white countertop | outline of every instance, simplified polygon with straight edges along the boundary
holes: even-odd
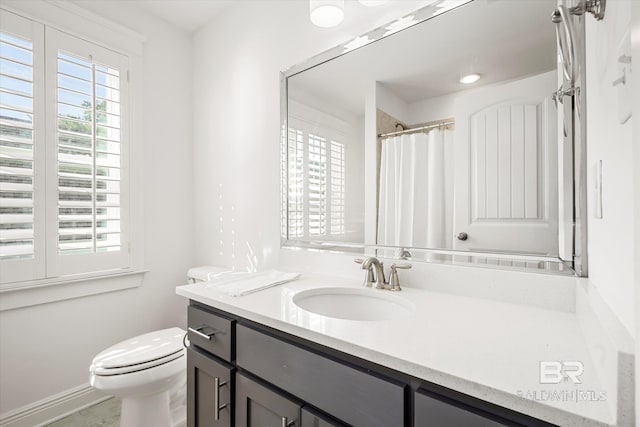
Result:
[[[403,291],[392,295],[411,301],[417,308],[415,312],[399,319],[379,321],[356,321],[331,318],[305,311],[293,303],[292,296],[303,290],[325,287],[362,287],[352,279],[305,274],[299,280],[241,297],[231,297],[216,291],[214,285],[199,283],[177,287],[177,294],[219,309],[396,370],[552,423],[564,426],[598,426],[614,424],[615,420],[598,379],[576,316],[572,313],[403,287]],[[541,384],[539,378],[540,361],[579,361],[585,366],[580,385],[568,379],[558,384]],[[371,289],[370,292],[389,292]]]

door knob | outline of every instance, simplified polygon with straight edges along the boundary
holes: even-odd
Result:
[[[465,241],[468,239],[468,234],[465,232],[460,232],[459,234],[458,232],[457,238],[458,240]]]

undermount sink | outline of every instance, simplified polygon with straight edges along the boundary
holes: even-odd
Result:
[[[369,321],[384,320],[390,320],[405,317],[415,312],[415,306],[410,302],[385,290],[380,290],[365,288],[334,288],[321,288],[302,291],[293,296],[293,302],[299,307],[310,312],[325,316],[339,319]]]

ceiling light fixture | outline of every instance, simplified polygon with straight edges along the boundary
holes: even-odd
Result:
[[[388,2],[388,0],[359,0],[360,3],[365,6],[370,7],[375,7],[379,6]]]
[[[466,75],[460,78],[460,83],[467,84],[471,84],[476,82],[482,77],[478,74],[475,73],[473,74]]]
[[[310,10],[310,20],[317,26],[324,28],[336,27],[344,18],[344,0],[310,0],[309,4]]]

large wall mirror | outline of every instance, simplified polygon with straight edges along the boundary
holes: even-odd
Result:
[[[490,1],[436,1],[410,15],[347,42],[282,73],[283,187],[283,241],[288,246],[367,253],[385,257],[456,263],[464,263],[585,275],[584,178],[584,135],[580,112],[585,98],[580,74],[584,55],[584,25],[582,16],[570,16],[571,22],[551,22],[558,0],[498,0]],[[465,84],[460,78],[475,75],[480,78]],[[562,63],[572,59],[571,72],[566,72]]]

